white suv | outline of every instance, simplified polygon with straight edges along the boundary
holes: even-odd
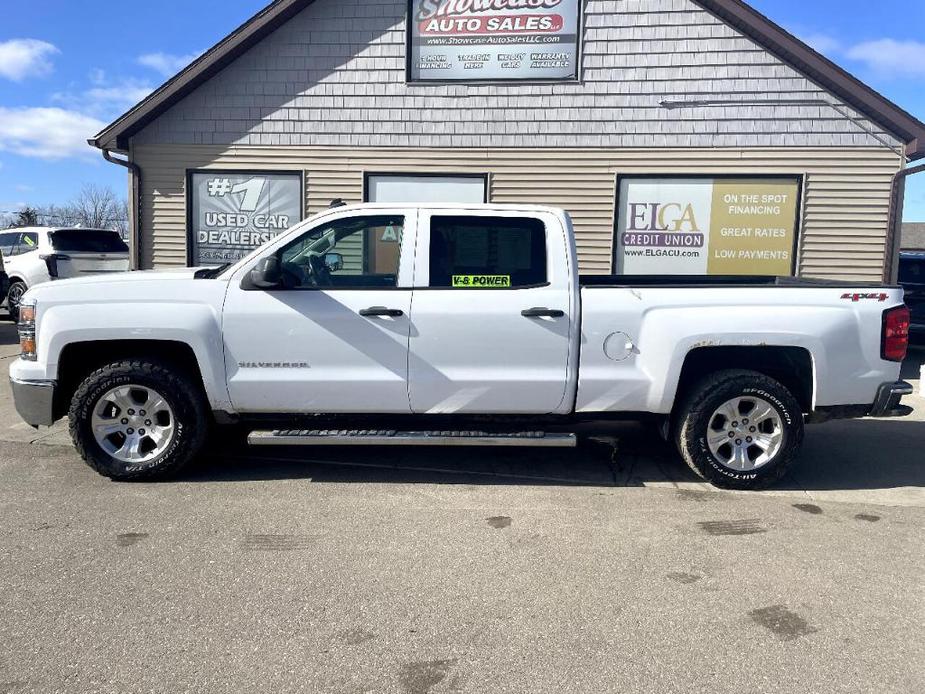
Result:
[[[5,260],[5,268],[9,278],[10,286],[7,298],[7,306],[13,319],[17,320],[19,303],[24,293],[35,285],[55,280],[78,277],[90,274],[125,272],[130,269],[129,248],[116,231],[89,229],[66,229],[39,227],[31,227],[0,231],[0,252]]]

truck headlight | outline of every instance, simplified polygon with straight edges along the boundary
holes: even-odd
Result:
[[[21,349],[20,356],[23,360],[30,361],[37,361],[36,326],[36,305],[34,301],[20,303],[18,329]]]

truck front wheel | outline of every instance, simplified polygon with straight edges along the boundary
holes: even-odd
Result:
[[[711,374],[691,389],[681,405],[674,420],[673,437],[682,457],[695,473],[718,487],[749,490],[764,488],[781,479],[792,465],[799,451],[803,437],[803,416],[798,403],[790,391],[778,382],[760,373],[744,370],[726,370]]]
[[[201,391],[187,375],[165,363],[141,359],[130,359],[109,364],[93,372],[78,387],[72,401],[69,413],[70,432],[76,448],[87,464],[102,475],[118,481],[148,480],[170,476],[178,471],[198,454],[206,441],[208,430],[206,407]]]

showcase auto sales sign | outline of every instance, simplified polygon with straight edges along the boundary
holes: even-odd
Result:
[[[409,9],[410,77],[411,81],[552,80],[569,80],[577,78],[580,0],[411,0]]]

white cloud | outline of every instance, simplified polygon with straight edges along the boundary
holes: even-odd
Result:
[[[14,39],[0,43],[0,75],[14,81],[21,81],[29,77],[40,77],[50,74],[54,68],[50,57],[60,52],[55,46],[47,42],[34,39]]]
[[[0,149],[24,156],[52,160],[74,157],[95,157],[95,152],[85,141],[106,126],[104,122],[88,115],[59,108],[0,108]]]
[[[50,57],[61,52],[50,43],[36,39],[12,39],[8,41],[0,42],[0,75],[16,82],[20,82],[28,77],[43,77],[55,69]]]
[[[850,59],[863,63],[868,68],[886,77],[925,77],[925,43],[913,40],[907,40],[903,41],[887,38],[860,43],[846,50],[846,56]]]
[[[202,54],[201,52],[191,53],[187,55],[176,55],[160,52],[141,55],[138,59],[138,63],[154,70],[166,77],[171,77],[187,66]]]
[[[129,78],[111,82],[107,81],[105,73],[91,74],[92,87],[83,91],[58,92],[52,95],[51,100],[70,110],[105,119],[109,119],[126,111],[142,100],[154,90],[148,82]]]

